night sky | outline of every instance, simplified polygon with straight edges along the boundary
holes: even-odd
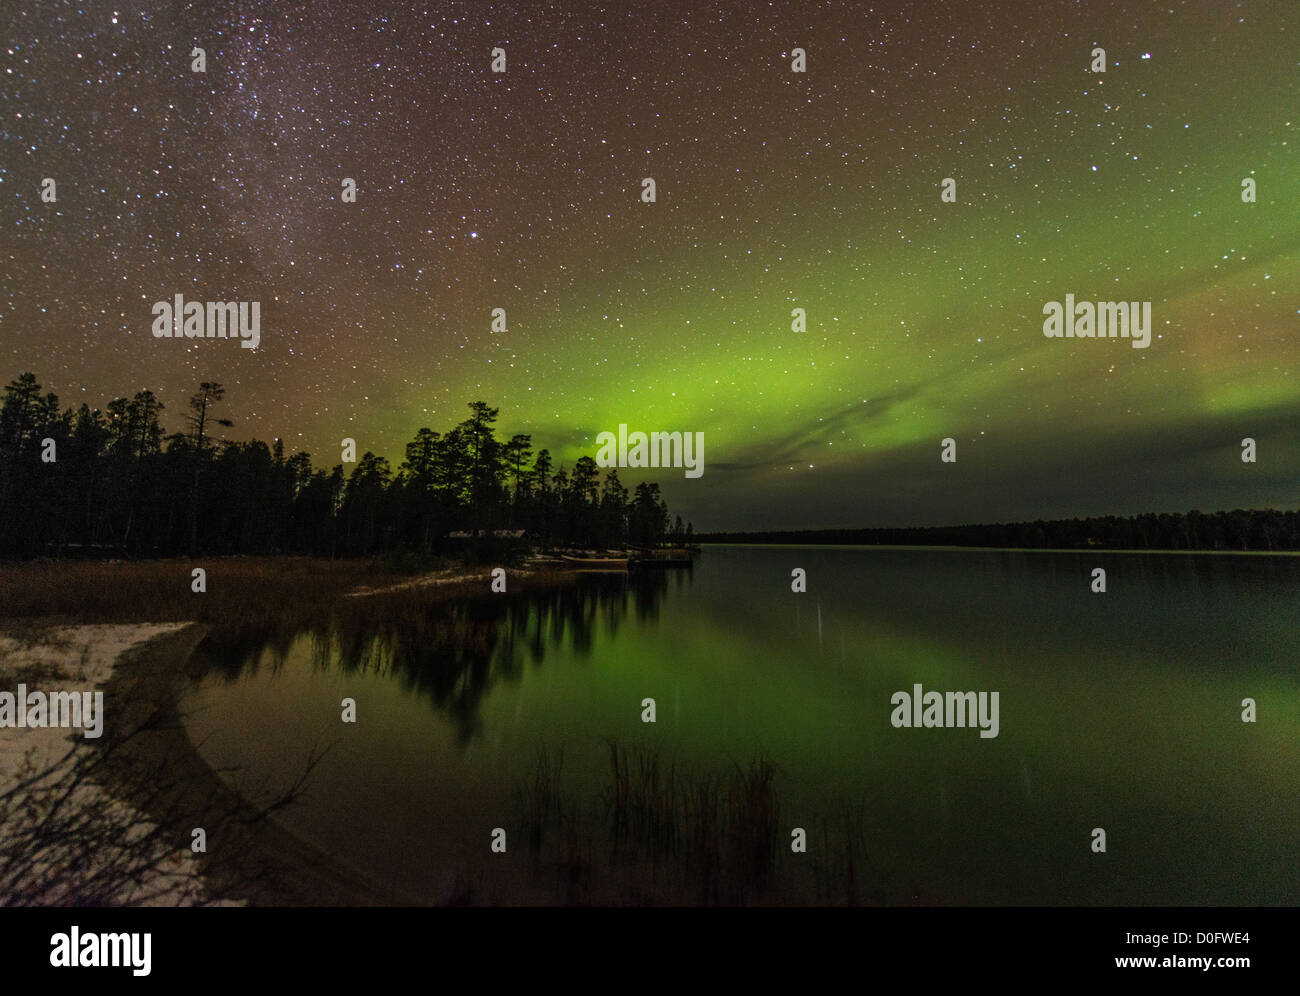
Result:
[[[394,462],[420,426],[446,431],[480,398],[501,409],[499,433],[527,432],[569,465],[609,429],[704,432],[704,476],[654,470],[672,508],[703,529],[931,524],[1242,507],[1295,508],[1300,499],[1300,9],[1296,2],[788,3],[487,4],[271,3],[5,3],[0,119],[0,380],[30,369],[66,407],[153,389],[172,432],[199,380],[223,382],[230,438],[282,439],[329,468],[345,435]],[[1044,338],[1043,305],[1071,293],[1079,300],[1152,301],[1152,343]],[[152,337],[154,301],[261,301],[261,345]],[[940,463],[940,440],[957,439],[957,464]],[[1258,463],[1239,459],[1244,436],[1258,441]],[[207,73],[191,72],[193,46],[206,49]],[[641,203],[642,178],[655,178],[657,203]],[[57,180],[57,203],[41,203],[43,178]],[[794,47],[807,50],[807,73],[791,72]],[[1106,49],[1106,73],[1089,71],[1095,46]],[[506,49],[506,73],[490,72],[494,47]],[[945,177],[956,179],[957,203],[940,202]],[[1257,203],[1242,203],[1244,177],[1257,180]],[[357,203],[341,201],[343,178],[356,179]],[[807,309],[807,331],[791,331],[794,307]],[[507,331],[490,329],[496,307],[507,309]]]

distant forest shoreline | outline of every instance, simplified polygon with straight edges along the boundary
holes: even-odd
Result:
[[[1124,517],[1115,516],[1026,522],[925,527],[795,530],[699,533],[695,539],[699,543],[964,547],[1045,550],[1084,550],[1194,552],[1277,552],[1300,551],[1300,511],[1238,510],[1229,511],[1146,514]]]

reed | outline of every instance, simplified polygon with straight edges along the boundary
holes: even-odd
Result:
[[[563,749],[553,758],[546,746],[539,744],[536,749],[536,761],[534,771],[522,781],[519,789],[524,815],[525,835],[534,854],[540,850],[548,827],[555,821],[563,818],[563,808],[561,800],[560,781],[563,764]]]
[[[657,749],[609,742],[606,748],[608,775],[596,796],[586,802],[564,793],[558,764],[541,748],[533,770],[520,782],[521,822],[534,849],[535,866],[555,874],[555,902],[581,902],[696,905],[775,903],[853,904],[889,901],[880,872],[867,858],[868,837],[864,804],[831,799],[809,840],[809,853],[795,854],[789,850],[789,829],[783,825],[779,767],[764,753],[715,773],[684,768]]]

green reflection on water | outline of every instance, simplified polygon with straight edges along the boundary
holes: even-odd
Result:
[[[825,548],[712,548],[694,570],[639,579],[609,577],[533,597],[430,607],[410,618],[369,620],[360,612],[329,633],[300,633],[256,647],[223,647],[187,699],[191,732],[213,765],[241,765],[244,779],[287,779],[312,746],[338,741],[313,778],[311,796],[284,818],[291,830],[421,902],[447,899],[453,878],[483,866],[491,827],[518,825],[517,786],[534,765],[537,744],[562,753],[566,789],[594,804],[608,779],[608,742],[650,747],[694,771],[715,771],[764,753],[777,764],[783,826],[814,826],[840,799],[861,804],[867,850],[896,885],[887,902],[1243,904],[1296,902],[1300,845],[1295,622],[1300,559]],[[889,696],[919,683],[927,690],[999,692],[1000,734],[983,740],[976,729],[893,729]],[[1088,582],[1096,565],[1108,571],[1108,593],[1093,595]],[[358,700],[357,725],[338,722],[342,697]],[[1259,722],[1242,724],[1240,704],[1247,695],[1258,702]],[[790,593],[791,568],[808,570],[808,593]],[[1107,829],[1108,853],[1089,850],[1093,827]],[[657,723],[639,720],[645,697],[657,700]],[[553,900],[521,888],[524,901]]]

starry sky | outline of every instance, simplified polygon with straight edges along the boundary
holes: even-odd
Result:
[[[199,380],[223,382],[230,438],[282,439],[326,468],[338,462],[343,436],[395,463],[417,428],[449,429],[478,398],[500,408],[501,433],[526,432],[570,465],[607,429],[704,432],[705,474],[623,471],[624,483],[658,479],[670,504],[700,530],[935,524],[1240,507],[1296,508],[1300,497],[1300,7],[1292,1],[768,3],[169,3],[120,1],[4,4],[4,69],[0,92],[0,378],[30,370],[68,406],[154,390],[172,432]],[[1152,344],[1044,338],[1042,305],[1070,293],[1080,300],[1152,301]],[[261,345],[152,337],[153,301],[260,301]],[[957,440],[957,463],[939,462],[944,437]],[[1241,462],[1243,437],[1257,440],[1258,463]],[[205,48],[206,73],[191,72],[193,46]],[[57,202],[41,202],[43,178],[56,179]],[[940,201],[942,179],[956,180],[956,203]],[[1242,203],[1244,177],[1257,180],[1257,202]],[[791,330],[791,309],[806,309],[807,331]],[[1094,47],[1106,49],[1106,72],[1090,71]],[[643,177],[656,180],[656,203],[642,203]],[[807,72],[791,71],[794,47],[806,50]],[[357,181],[356,203],[342,201],[343,178]],[[490,71],[495,47],[506,50],[506,72]],[[491,330],[496,307],[506,309],[506,331]]]

